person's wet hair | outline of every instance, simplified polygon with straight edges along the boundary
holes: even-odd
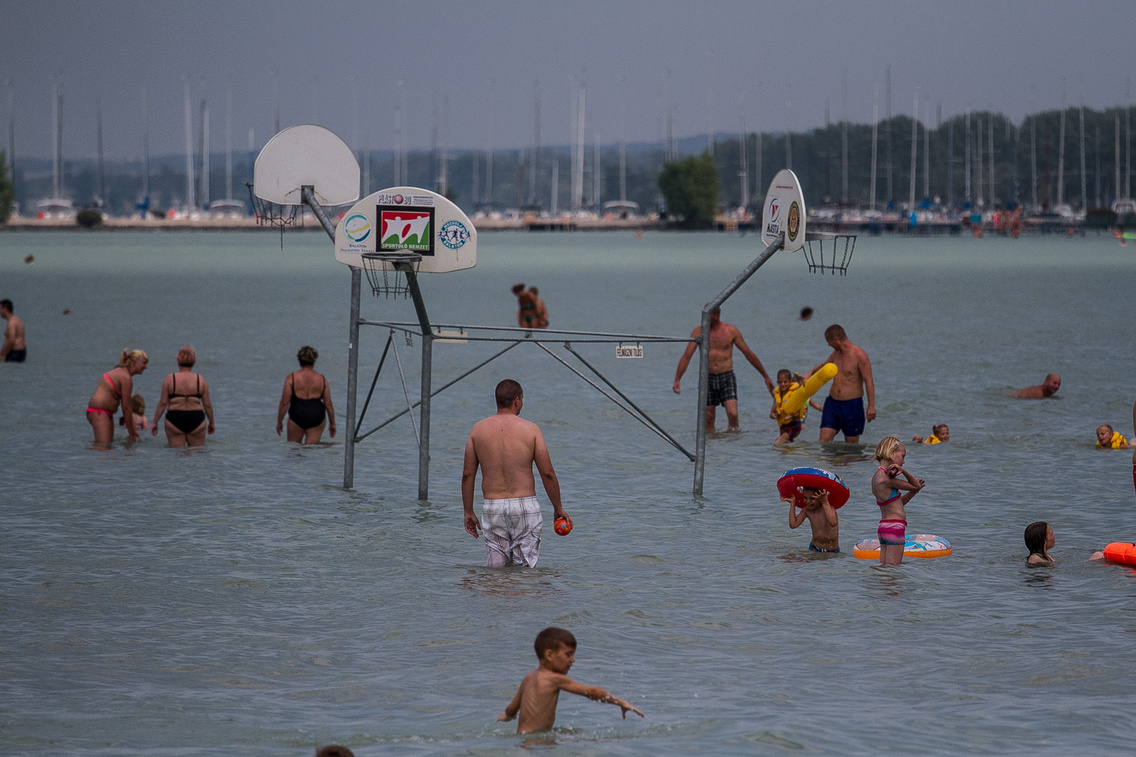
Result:
[[[563,645],[573,649],[577,648],[577,641],[572,633],[564,629],[556,627],[550,627],[541,631],[537,636],[534,642],[534,649],[538,658],[543,660],[543,655],[546,650],[554,650]]]
[[[1045,544],[1047,532],[1049,527],[1048,522],[1040,522],[1029,523],[1024,532],[1024,538],[1025,544],[1030,554],[1040,554],[1045,555]]]

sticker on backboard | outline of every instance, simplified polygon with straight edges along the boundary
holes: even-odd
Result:
[[[779,240],[784,240],[784,251],[800,250],[804,246],[807,214],[799,182],[792,170],[782,169],[774,178],[767,191],[762,219],[761,234],[763,243],[769,245]]]
[[[376,209],[380,230],[378,252],[411,251],[425,256],[433,256],[434,252],[434,207],[405,207],[378,205]]]
[[[344,214],[335,234],[335,256],[337,261],[355,267],[362,267],[362,255],[379,252],[416,252],[422,256],[418,269],[418,273],[442,273],[475,267],[477,254],[477,229],[461,209],[442,195],[421,188],[404,186],[380,190],[359,201]],[[383,262],[383,270],[393,270],[393,263]]]

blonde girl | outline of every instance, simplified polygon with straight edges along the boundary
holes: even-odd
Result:
[[[896,436],[888,436],[877,445],[875,457],[880,464],[873,475],[871,484],[881,516],[878,532],[881,565],[897,565],[901,563],[904,550],[906,523],[905,505],[925,487],[925,480],[916,478],[904,468],[906,449]]]

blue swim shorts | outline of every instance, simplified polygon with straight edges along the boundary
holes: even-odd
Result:
[[[824,403],[821,424],[821,428],[830,428],[842,433],[847,437],[858,437],[863,433],[865,426],[865,412],[862,397],[842,401],[834,400],[829,396]]]

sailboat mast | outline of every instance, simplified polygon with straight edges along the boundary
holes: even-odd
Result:
[[[185,207],[187,214],[195,205],[194,189],[194,175],[192,133],[192,110],[190,98],[189,85],[187,76],[185,83],[184,101],[185,119],[186,175],[186,190]]]
[[[97,149],[97,181],[95,203],[97,207],[103,207],[105,202],[105,184],[102,117],[101,102],[101,98],[96,98],[96,127]]]

